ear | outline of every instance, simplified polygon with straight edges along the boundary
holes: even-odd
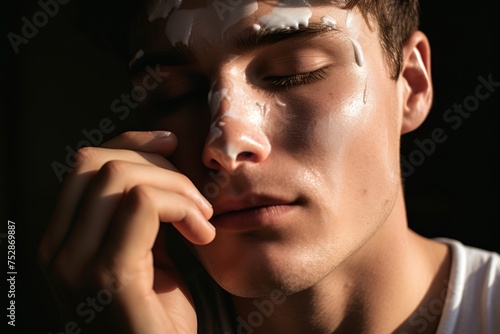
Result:
[[[420,31],[415,31],[405,44],[403,48],[403,61],[400,82],[402,86],[403,95],[403,113],[402,126],[401,130],[402,134],[413,131],[423,123],[427,116],[432,105],[433,93],[433,89],[431,75],[431,66],[430,47],[429,42],[425,34]]]

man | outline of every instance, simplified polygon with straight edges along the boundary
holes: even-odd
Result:
[[[40,246],[40,260],[60,299],[66,328],[91,332],[176,333],[499,333],[500,287],[500,256],[494,253],[465,246],[454,240],[430,240],[408,230],[400,172],[399,137],[417,128],[426,118],[433,100],[429,41],[418,28],[418,3],[414,1],[365,1],[329,2],[222,0],[155,1],[136,4],[131,10],[129,43],[131,72],[138,99],[144,102],[145,131],[129,131],[96,148],[84,148],[76,153],[77,168],[65,179],[54,215]]]

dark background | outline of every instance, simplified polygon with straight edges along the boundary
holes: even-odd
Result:
[[[1,85],[0,104],[3,130],[2,191],[1,205],[5,208],[5,220],[16,221],[16,263],[17,269],[16,294],[16,333],[55,333],[60,330],[55,324],[52,297],[34,258],[40,237],[49,219],[59,184],[51,163],[55,161],[65,164],[67,144],[73,148],[86,137],[81,132],[98,128],[100,120],[107,116],[116,128],[102,140],[117,134],[134,122],[134,115],[122,121],[110,109],[111,102],[122,94],[130,92],[126,63],[96,48],[91,39],[75,30],[72,23],[81,15],[78,0],[60,6],[59,11],[26,45],[20,45],[19,53],[15,54],[6,36],[11,31],[20,35],[23,15],[30,19],[40,8],[35,1],[5,2],[0,10],[2,30],[0,80]],[[455,105],[470,101],[480,83],[478,76],[500,83],[499,58],[498,15],[491,4],[485,5],[480,2],[462,4],[450,0],[440,1],[422,1],[422,29],[429,37],[432,47],[432,60],[435,100],[430,116],[420,128],[402,139],[402,158],[416,166],[404,176],[410,227],[426,236],[455,238],[466,244],[500,252],[498,227],[500,220],[499,167],[500,141],[498,135],[500,100],[500,86],[486,99],[454,130],[442,115]],[[428,142],[436,128],[441,128],[447,139],[425,154],[414,141]],[[1,239],[1,249],[6,249],[5,239]],[[7,232],[5,224],[0,233]]]

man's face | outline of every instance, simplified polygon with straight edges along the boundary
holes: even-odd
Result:
[[[134,51],[141,50],[135,64],[155,66],[160,61],[165,78],[159,87],[149,93],[148,115],[152,129],[170,130],[178,136],[178,149],[169,159],[181,172],[188,176],[214,206],[215,215],[212,221],[217,229],[217,237],[207,246],[194,246],[195,252],[208,271],[221,286],[233,294],[248,297],[268,294],[275,288],[288,292],[298,291],[317,283],[366,242],[379,228],[391,212],[399,186],[399,140],[402,109],[397,82],[391,79],[373,22],[369,24],[357,10],[348,12],[332,5],[286,1],[221,0],[165,2],[155,0],[148,4],[145,16],[133,41]]]

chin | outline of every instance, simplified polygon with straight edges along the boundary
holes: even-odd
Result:
[[[205,254],[199,258],[208,272],[221,287],[232,295],[245,298],[252,298],[270,296],[274,291],[278,290],[285,295],[290,295],[307,289],[319,282],[331,271],[332,261],[327,262],[324,254],[319,247],[314,251],[305,252],[299,247],[294,247],[295,252],[290,249],[278,249],[282,247],[275,247],[279,250],[262,249],[258,250],[254,249],[241,254],[232,253],[233,257],[225,256],[213,259]]]

